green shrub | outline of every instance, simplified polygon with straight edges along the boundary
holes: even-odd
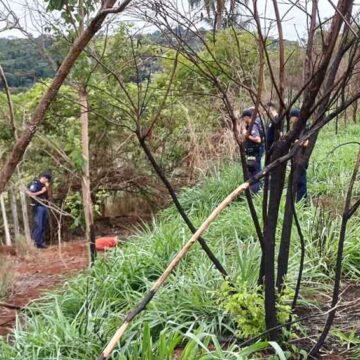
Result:
[[[237,324],[237,333],[239,337],[246,338],[258,335],[266,330],[265,321],[264,298],[263,288],[259,286],[251,287],[250,288],[246,282],[238,282],[235,284],[236,288],[227,281],[225,281],[222,285],[220,290],[221,306],[230,314],[234,317]],[[290,303],[294,293],[287,287],[286,290],[280,295],[278,295],[277,312],[279,323],[285,323],[289,318],[292,313]]]

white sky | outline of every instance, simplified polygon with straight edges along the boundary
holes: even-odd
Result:
[[[300,37],[305,37],[306,31],[306,15],[299,9],[293,8],[286,16],[283,22],[283,29],[285,38],[289,40],[296,40]],[[44,7],[44,0],[6,0],[12,9],[20,19],[22,25],[24,26],[35,35],[37,34],[36,27],[32,26],[31,13],[26,8],[26,6],[34,7],[34,3]],[[273,18],[274,14],[271,0],[258,0],[258,9],[261,14],[266,14],[266,18]],[[319,0],[319,7],[321,18],[329,17],[334,14],[334,10],[328,1],[329,0]],[[290,0],[279,1],[279,7],[282,16],[288,9]],[[13,30],[0,33],[0,37],[5,37],[14,36],[21,37],[20,31]],[[299,0],[303,6],[307,1],[309,9],[311,8],[311,0]],[[184,3],[188,0],[178,0]],[[337,0],[333,1],[337,4]],[[272,34],[276,36],[276,32]]]

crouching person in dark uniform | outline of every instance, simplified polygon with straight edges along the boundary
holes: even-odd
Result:
[[[32,197],[32,204],[33,210],[34,226],[32,232],[32,238],[34,241],[37,248],[42,249],[46,248],[44,240],[45,236],[45,231],[48,220],[48,210],[46,206],[42,203],[42,199],[43,200],[47,201],[49,197],[49,188],[52,177],[50,173],[42,173],[40,177],[32,182],[29,188],[28,194]],[[39,201],[36,200],[38,197]]]
[[[245,132],[245,139],[244,145],[246,157],[248,174],[250,179],[256,174],[261,171],[261,158],[263,153],[262,148],[263,144],[259,122],[255,121],[251,129],[250,128],[251,121],[252,117],[252,110],[245,110],[242,115],[242,121],[244,126]],[[250,190],[255,194],[260,191],[260,183],[261,182],[257,181],[250,186]]]

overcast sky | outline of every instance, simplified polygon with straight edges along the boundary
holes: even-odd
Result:
[[[292,40],[296,40],[300,37],[305,37],[306,31],[306,16],[300,9],[294,8],[285,16],[283,23],[283,29],[285,38]],[[32,25],[31,14],[26,8],[28,6],[35,8],[34,4],[38,3],[44,6],[44,0],[7,0],[7,1],[11,8],[17,15],[20,18],[22,25],[35,34],[37,33],[36,28]],[[258,0],[258,5],[259,11],[262,15],[266,14],[266,18],[273,18],[274,14],[271,1],[263,0]],[[319,7],[322,18],[329,17],[334,14],[334,10],[328,1],[329,0],[319,0]],[[13,30],[11,31],[7,31],[0,33],[0,37],[21,36],[21,34],[17,31]],[[284,5],[287,0],[279,1],[280,11],[282,15],[286,13],[289,8],[289,5]],[[187,0],[178,0],[185,4]],[[306,0],[300,0],[304,6]],[[311,7],[311,3],[309,0],[309,8]],[[276,35],[275,31],[272,35]],[[336,0],[333,2],[337,3]]]

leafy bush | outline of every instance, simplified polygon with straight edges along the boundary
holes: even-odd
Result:
[[[225,281],[221,286],[220,295],[220,302],[222,307],[230,314],[234,317],[237,324],[237,333],[239,337],[244,338],[252,337],[266,331],[265,321],[264,298],[263,288],[259,286],[253,287],[250,288],[246,282],[238,282],[234,285],[229,283],[229,281]],[[288,288],[278,296],[277,312],[279,324],[287,321],[292,313],[290,303],[294,293]]]

